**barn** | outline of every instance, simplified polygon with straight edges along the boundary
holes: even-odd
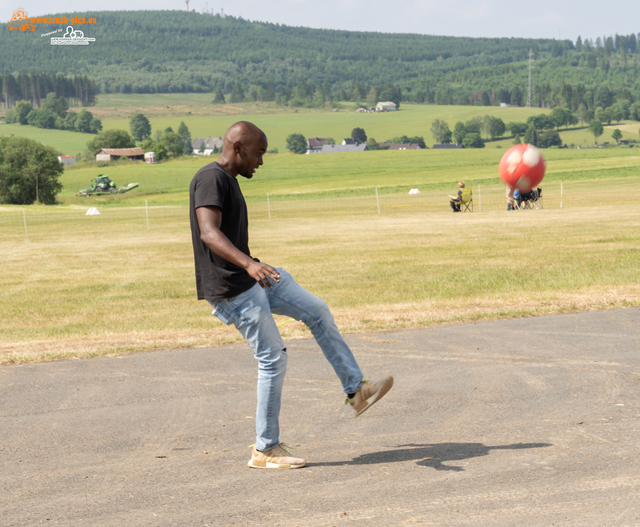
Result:
[[[144,151],[138,147],[133,148],[109,149],[102,149],[96,153],[96,161],[114,161],[124,157],[135,160],[144,160]]]

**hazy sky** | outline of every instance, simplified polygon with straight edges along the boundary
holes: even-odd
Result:
[[[223,9],[226,14],[250,20],[318,28],[457,36],[492,37],[568,38],[574,41],[579,36],[595,39],[597,36],[640,32],[640,2],[636,0],[599,1],[591,0],[576,1],[540,0],[527,3],[510,0],[410,0],[397,1],[367,0],[323,0],[314,2],[307,0],[191,0],[190,9],[202,12],[207,7],[216,13]],[[153,9],[185,9],[184,0],[126,0],[94,1],[62,0],[0,0],[0,21],[8,22],[14,9],[21,7],[34,16],[52,13],[67,13],[108,10]]]

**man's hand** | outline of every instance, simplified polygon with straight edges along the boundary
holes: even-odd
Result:
[[[262,288],[268,287],[271,289],[273,286],[269,280],[270,277],[275,283],[279,283],[280,279],[280,275],[276,269],[266,264],[253,261],[255,262],[246,268],[248,274],[258,282]]]
[[[201,233],[201,240],[216,254],[228,261],[245,269],[251,277],[257,281],[262,288],[268,287],[272,288],[273,286],[269,279],[273,280],[274,283],[279,283],[280,279],[280,275],[276,269],[266,264],[257,261],[237,249],[220,230],[222,219],[222,210],[218,207],[200,207],[196,209],[196,213]]]

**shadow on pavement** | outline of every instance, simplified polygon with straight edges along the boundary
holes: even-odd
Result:
[[[431,467],[436,470],[455,471],[464,471],[462,467],[442,464],[447,462],[456,461],[489,455],[492,450],[514,450],[549,447],[553,445],[548,443],[519,443],[508,445],[487,446],[481,443],[441,443],[439,444],[416,444],[396,445],[389,450],[361,455],[350,461],[341,461],[322,463],[308,463],[307,466],[337,466],[377,464],[410,461],[415,460],[417,465]]]

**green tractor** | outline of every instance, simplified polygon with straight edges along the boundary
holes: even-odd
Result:
[[[138,187],[138,183],[131,183],[118,189],[115,183],[106,175],[100,174],[92,182],[90,187],[78,192],[77,196],[83,196],[83,197],[95,195],[113,194],[124,193],[134,188]]]

